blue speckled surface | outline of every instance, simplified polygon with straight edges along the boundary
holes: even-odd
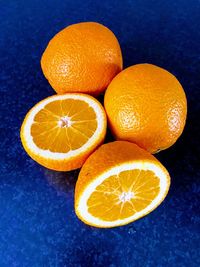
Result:
[[[176,0],[160,1],[146,0],[102,1],[77,0],[71,1],[36,0],[16,1],[1,0],[0,5],[0,76],[1,104],[0,133],[1,142],[0,151],[0,267],[8,266],[31,267],[94,267],[169,267],[200,266],[200,203],[199,199],[200,183],[200,146],[199,138],[200,126],[199,122],[200,110],[200,1]],[[189,111],[186,129],[176,145],[157,156],[168,169],[172,178],[172,185],[169,193],[162,205],[148,216],[124,227],[112,229],[96,229],[85,225],[75,217],[73,206],[73,194],[78,171],[67,173],[54,172],[41,167],[27,156],[20,143],[19,134],[20,125],[27,111],[38,101],[54,93],[42,74],[40,67],[40,57],[50,38],[58,31],[68,25],[80,21],[98,21],[111,28],[119,39],[123,52],[125,66],[143,62],[150,62],[165,68],[175,74],[183,85],[187,94]]]

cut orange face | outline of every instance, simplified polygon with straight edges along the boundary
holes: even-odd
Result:
[[[103,145],[92,154],[86,161],[82,168],[76,185],[75,196],[75,209],[79,218],[86,223],[98,227],[113,227],[129,223],[149,213],[157,207],[164,199],[168,191],[170,183],[170,178],[168,172],[164,167],[154,156],[132,143],[124,141],[118,141]]]
[[[29,155],[36,161],[47,168],[63,171],[67,171],[81,167],[83,163],[96,147],[103,142],[106,132],[106,115],[100,103],[93,97],[83,94],[66,94],[64,95],[57,95],[46,98],[33,107],[28,113],[25,118],[21,128],[21,138],[23,146]]]

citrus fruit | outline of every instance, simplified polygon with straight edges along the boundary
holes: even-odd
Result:
[[[158,160],[151,154],[134,144],[126,141],[116,141],[100,146],[86,161],[81,170],[76,184],[75,193],[75,210],[78,217],[87,224],[98,227],[113,227],[126,224],[138,219],[149,213],[157,207],[164,199],[168,191],[170,183],[170,178],[168,172]]]
[[[60,94],[68,92],[79,92],[97,95],[105,90],[105,89],[116,74],[122,70],[122,56],[120,47],[118,41],[113,33],[106,27],[98,23],[92,22],[83,22],[81,23],[74,24],[67,27],[58,33],[52,38],[42,56],[41,62],[41,66],[44,74],[55,91]]]
[[[21,140],[24,147],[28,154],[36,161],[47,168],[62,171],[67,171],[81,167],[83,163],[98,145],[103,142],[106,132],[106,116],[102,106],[96,99],[88,95],[71,93],[72,94],[59,95],[55,95],[47,98],[38,103],[29,111],[24,120],[21,129]]]
[[[187,107],[186,97],[183,88],[177,79],[169,72],[157,66],[149,64],[139,64],[130,67],[124,70],[113,79],[105,93],[104,104],[111,130],[118,141],[119,140],[125,140],[133,142],[152,153],[154,153],[167,148],[174,144],[182,132],[186,121]]]

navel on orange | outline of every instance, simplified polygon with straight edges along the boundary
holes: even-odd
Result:
[[[181,134],[185,125],[187,110],[187,103],[184,91],[178,80],[169,72],[157,66],[149,64],[138,64],[125,69],[116,76],[109,85],[105,93],[104,104],[108,118],[110,127],[117,140],[125,140],[133,142],[152,153],[165,149],[174,144]]]
[[[80,23],[74,24],[67,27],[55,35],[49,43],[42,56],[41,62],[41,66],[44,74],[55,91],[60,94],[68,92],[78,92],[96,95],[104,91],[115,75],[121,71],[122,67],[122,56],[120,47],[117,39],[110,29],[100,24],[93,22],[84,22]]]
[[[21,128],[21,140],[24,147],[28,154],[36,161],[47,168],[62,171],[69,171],[81,167],[86,158],[92,153],[95,148],[103,142],[106,132],[106,116],[102,106],[96,99],[88,95],[86,94],[73,94],[57,95],[46,98],[33,107],[28,113],[25,118]]]
[[[129,223],[142,217],[154,210],[164,199],[168,191],[170,183],[170,178],[168,172],[160,162],[151,154],[132,143],[124,141],[116,141],[100,146],[86,161],[81,170],[76,184],[75,193],[75,210],[78,217],[87,224],[98,227],[113,227]]]

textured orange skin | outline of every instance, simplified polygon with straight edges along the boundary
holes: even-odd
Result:
[[[165,168],[155,157],[145,150],[134,144],[130,142],[124,141],[116,141],[105,144],[101,145],[94,153],[90,155],[83,165],[79,174],[75,189],[75,210],[78,217],[87,224],[89,223],[77,212],[77,208],[79,199],[86,187],[100,175],[114,167],[115,167],[124,163],[136,162],[139,161],[150,162],[158,166],[165,172],[168,179],[168,187],[163,198],[167,195],[170,184],[170,178],[169,174]],[[92,225],[97,227],[99,225]],[[142,217],[146,215],[145,213]]]
[[[107,28],[99,23],[91,22],[84,22],[82,23],[74,24],[67,27],[58,33],[52,38],[42,56],[41,61],[41,67],[46,78],[57,93],[62,94],[68,92],[79,92],[97,95],[105,90],[108,85],[117,73],[119,73],[122,69],[122,56],[120,46],[114,34]]]
[[[100,134],[98,138],[87,151],[85,151],[73,157],[66,159],[61,160],[48,158],[45,158],[37,154],[35,154],[34,150],[33,152],[27,144],[26,139],[24,128],[27,119],[32,110],[35,106],[39,105],[41,101],[40,101],[28,112],[22,124],[20,134],[21,141],[24,148],[28,155],[34,160],[41,165],[49,169],[55,170],[58,171],[69,171],[74,170],[80,168],[91,153],[100,145],[104,142],[105,137],[106,133],[107,123],[106,115],[105,114],[104,123],[104,128],[102,134]],[[99,102],[97,100],[92,97],[88,95],[88,96],[97,102]],[[103,111],[103,108],[100,103],[99,104]]]
[[[125,140],[133,142],[152,153],[154,153],[167,148],[174,144],[183,131],[185,124],[187,112],[187,103],[184,91],[181,85],[175,77],[167,71],[154,65],[148,64],[139,64],[130,67],[124,70],[113,79],[105,93],[104,104],[108,118],[110,127],[115,137],[119,140]]]

